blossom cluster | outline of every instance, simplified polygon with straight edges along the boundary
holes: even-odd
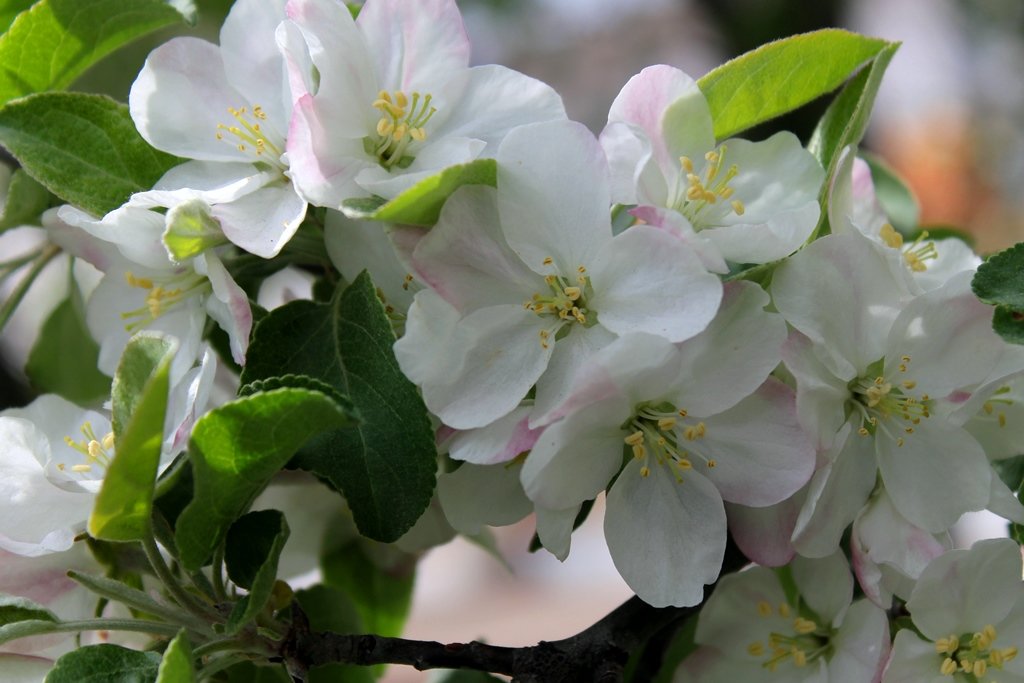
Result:
[[[595,499],[605,493],[604,534],[616,567],[633,592],[653,606],[693,606],[719,581],[696,626],[699,648],[679,669],[677,681],[773,680],[814,681],[1024,680],[1020,552],[1008,539],[953,551],[949,530],[964,513],[986,509],[1024,525],[1024,508],[993,468],[994,461],[1020,454],[1024,349],[1003,342],[969,285],[980,260],[961,240],[898,233],[877,202],[868,165],[848,146],[831,174],[788,132],[760,141],[716,138],[712,110],[695,80],[672,66],[649,66],[624,84],[599,135],[568,119],[559,95],[547,85],[501,66],[469,66],[469,44],[454,0],[368,0],[356,17],[340,0],[237,0],[222,29],[219,44],[176,37],[154,51],[130,91],[130,116],[149,145],[187,160],[104,217],[67,205],[44,215],[51,241],[104,274],[87,302],[87,328],[100,346],[98,369],[111,377],[132,334],[157,330],[177,339],[161,460],[165,466],[186,449],[193,423],[215,403],[214,375],[230,385],[245,359],[258,310],[240,281],[254,258],[279,270],[313,241],[348,281],[369,270],[395,330],[394,356],[434,417],[440,462],[437,497],[449,526],[469,535],[534,514],[540,543],[561,560],[569,554],[574,526]],[[1,413],[0,550],[26,559],[72,552],[114,452],[109,406],[80,407],[48,394],[26,407]],[[449,167],[493,158],[495,182],[462,185],[447,197],[433,226],[369,222],[359,206],[392,200]],[[729,537],[756,566],[719,579]],[[904,605],[915,625],[890,636],[889,608]],[[207,339],[227,336],[221,369]],[[39,602],[66,597],[64,584]]]

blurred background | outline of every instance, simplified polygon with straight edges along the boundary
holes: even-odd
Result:
[[[725,60],[774,39],[830,25],[903,42],[886,75],[864,147],[882,157],[907,181],[919,198],[922,224],[957,227],[970,233],[983,254],[1024,240],[1024,4],[1018,0],[702,0],[459,0],[477,63],[501,63],[547,82],[563,95],[570,116],[599,133],[605,122],[608,106],[624,83],[645,66],[665,62],[698,77]],[[602,540],[600,504],[576,535],[568,562],[561,564],[544,552],[526,552],[534,529],[531,521],[496,531],[496,547],[505,561],[460,539],[428,553],[421,564],[406,636],[444,641],[479,639],[512,646],[567,637],[595,621],[630,595],[612,565]],[[31,396],[19,372],[38,329],[38,323],[61,298],[62,273],[55,273],[50,292],[42,281],[29,296],[25,316],[4,331],[0,344],[6,362],[0,378],[0,408],[27,403]],[[197,0],[200,22],[194,29],[161,33],[97,66],[76,85],[77,89],[106,92],[124,101],[135,72],[151,48],[175,34],[190,33],[214,40],[231,0]],[[794,131],[805,142],[828,102],[826,98],[744,135],[759,140],[782,128]],[[383,679],[391,682],[428,680],[429,675],[394,666]],[[980,520],[981,531],[965,531],[965,535],[998,533],[1003,526]]]

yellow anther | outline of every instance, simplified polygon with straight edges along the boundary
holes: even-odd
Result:
[[[912,434],[915,432],[914,431],[913,427],[907,427],[903,430],[908,434]]]
[[[78,473],[90,472],[92,468],[91,465],[85,464],[80,464],[78,465],[73,465],[71,468],[72,471]]]
[[[634,446],[639,445],[643,443],[645,438],[643,431],[638,430],[624,438],[624,442],[628,445]]]
[[[745,212],[745,207],[742,201],[738,200],[732,200],[731,205],[734,211],[737,215],[742,216]],[[729,187],[729,194],[723,197],[727,199],[732,193]]]
[[[582,296],[582,291],[580,287],[571,286],[564,289],[564,293],[570,300],[574,301],[578,300]]]
[[[986,673],[987,669],[987,661],[978,659],[973,663],[972,672],[975,676],[982,676]]]
[[[391,134],[394,130],[395,126],[393,122],[387,118],[381,118],[378,122],[376,129],[378,135],[387,136]]]
[[[1007,421],[1006,414],[1001,411],[998,415],[998,421],[999,427],[1005,427]]]
[[[910,390],[914,389],[916,386],[916,382],[912,380],[907,380],[900,383],[905,389]]]
[[[788,618],[791,614],[791,610],[789,605],[785,603],[781,603],[778,607],[778,615],[784,618]]]
[[[706,464],[708,468],[714,468],[718,465],[717,464],[716,460],[712,459],[708,459]]]
[[[683,471],[688,471],[692,469],[692,465],[691,461],[685,458],[680,458],[677,462],[679,469]]]
[[[705,159],[709,162],[713,164],[719,161],[719,154],[715,151],[710,151],[705,154]]]
[[[679,409],[677,412],[678,415],[683,418],[687,417],[688,413],[685,409]]]
[[[980,635],[979,642],[979,646],[983,649],[988,649],[997,638],[997,632],[993,625],[989,624],[984,627]]]
[[[151,289],[154,285],[153,281],[148,278],[139,278],[135,276],[130,272],[126,272],[125,277],[128,285],[134,287],[145,289]]]
[[[772,615],[772,608],[770,604],[766,601],[760,601],[757,605],[757,610],[760,616],[764,617],[768,617]]]
[[[814,621],[801,617],[797,617],[794,621],[794,630],[801,635],[812,633],[817,630],[818,626]]]
[[[542,264],[542,265],[547,266],[549,266],[553,264],[553,258],[549,256],[543,259]]]
[[[104,450],[110,450],[114,445],[114,436],[113,432],[108,432],[103,438],[101,443]]]
[[[403,109],[408,105],[408,99],[403,91],[397,91],[395,94],[395,104]]]
[[[991,415],[994,411],[994,406],[989,402],[985,402],[983,405],[983,409],[985,413]]]
[[[636,459],[643,459],[646,457],[647,453],[646,447],[642,444],[636,444],[631,447],[633,454]]]
[[[100,457],[103,453],[103,447],[98,441],[94,440],[90,440],[87,445],[87,453],[90,458],[96,459]]]
[[[999,651],[1003,662],[1008,662],[1014,659],[1018,654],[1018,648],[1012,646]]]
[[[802,667],[806,666],[807,662],[806,653],[801,649],[794,646],[791,653],[793,658],[793,662],[796,667]]]
[[[903,355],[902,357],[901,355],[901,361],[905,363],[909,363],[911,360],[911,356],[907,355]]]
[[[641,477],[646,478],[650,475],[650,471],[649,467],[645,466],[641,467],[640,472]]]
[[[658,427],[663,430],[671,430],[675,427],[677,422],[674,417],[668,417],[666,418],[662,418],[658,420]]]
[[[880,228],[880,237],[886,245],[892,248],[901,248],[903,245],[903,236],[895,230],[891,224],[887,223]]]
[[[869,436],[870,434],[869,430],[863,426],[858,429],[858,434],[861,436]]]
[[[955,661],[950,657],[945,658],[940,667],[940,673],[947,676],[952,676],[957,670],[957,665]]]
[[[694,167],[692,161],[689,157],[685,156],[680,156],[679,160],[683,170],[690,174],[694,173]]]
[[[413,283],[414,279],[413,275],[407,273],[403,279],[402,289],[407,291],[412,283]]]
[[[765,652],[765,648],[762,642],[757,641],[749,644],[747,648],[747,651],[751,656],[759,658],[763,656]]]
[[[896,443],[897,443],[897,447],[902,447],[904,444],[904,440],[902,437],[898,437]]]
[[[955,635],[951,635],[947,637],[938,639],[935,643],[935,647],[938,654],[953,654],[959,647],[959,638]]]

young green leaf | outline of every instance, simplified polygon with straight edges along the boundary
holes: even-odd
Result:
[[[402,555],[394,557],[387,568],[378,566],[366,551],[362,539],[356,539],[332,549],[320,560],[325,584],[342,590],[353,603],[360,617],[363,629],[368,632],[384,636],[397,636],[401,634],[410,607],[415,576],[415,557]]]
[[[12,174],[7,191],[6,199],[0,200],[0,233],[10,228],[25,225],[39,225],[41,214],[49,207],[51,200],[51,195],[45,188],[32,178],[22,169],[18,169]]]
[[[47,608],[23,597],[0,594],[0,626],[17,622],[29,620],[57,621],[57,617]]]
[[[193,655],[185,632],[183,629],[171,642],[165,651],[161,662],[159,666],[156,683],[196,683],[196,678],[193,666]]]
[[[81,295],[72,279],[71,290],[68,296],[50,315],[44,323],[38,338],[29,355],[25,371],[34,389],[40,393],[55,393],[77,404],[84,405],[91,403],[110,395],[111,379],[96,369],[99,349],[86,327]]]
[[[31,7],[35,0],[0,0],[0,34],[5,33],[9,28],[16,17],[22,12]]]
[[[1024,310],[1024,241],[994,255],[979,267],[972,281],[972,288],[976,296],[985,303],[995,305],[1005,305],[1017,310]]]
[[[378,198],[366,198],[347,200],[342,204],[341,210],[352,219],[375,220],[413,225],[428,226],[435,224],[445,201],[460,186],[470,184],[483,184],[496,187],[496,163],[494,159],[478,159],[470,162],[449,167],[438,173],[420,181],[391,200],[386,202]]]
[[[78,93],[45,93],[26,97],[0,108],[0,142],[22,165],[29,174],[61,199],[100,216],[122,205],[132,193],[147,190],[170,168],[180,162],[177,158],[152,148],[139,135],[125,106],[103,96]]]
[[[157,677],[161,659],[157,653],[134,650],[111,644],[103,644],[79,648],[60,657],[43,683],[155,683]]]
[[[183,20],[182,15],[162,0],[40,0],[29,11],[20,13],[0,39],[0,89],[0,105],[20,96],[46,91],[64,89],[88,68],[109,53],[143,35]]]
[[[190,451],[194,481],[194,497],[176,521],[176,539],[182,564],[190,570],[201,567],[224,538],[229,526],[243,513],[276,472],[284,466],[299,447],[312,436],[326,430],[353,426],[358,420],[357,416],[346,410],[325,394],[304,389],[282,388],[235,400],[211,411],[198,421],[193,429]]]
[[[276,578],[279,559],[290,532],[284,515],[276,510],[264,510],[248,513],[234,522],[228,531],[226,539],[225,561],[229,577],[237,585],[250,592],[236,604],[227,624],[228,633],[235,633],[256,617],[264,608],[271,595]]]
[[[701,78],[698,83],[711,108],[715,135],[720,140],[795,109],[837,88],[856,70],[878,54],[888,45],[887,41],[867,37],[839,29],[823,29],[769,43],[719,66]]]
[[[363,421],[356,429],[336,431],[318,436],[299,453],[292,465],[312,472],[343,492],[362,535],[388,543],[397,539],[414,524],[428,505],[435,485],[436,450],[427,412],[415,386],[401,373],[392,349],[395,339],[388,319],[369,276],[364,272],[346,289],[338,291],[329,303],[297,301],[275,310],[256,327],[242,378],[243,383],[289,373],[312,377],[329,384],[352,400]]]
[[[155,333],[142,332],[130,340],[121,358],[112,386],[113,422],[115,456],[108,468],[88,523],[88,532],[95,538],[113,541],[130,541],[143,539],[149,532],[155,485],[162,448],[163,432],[169,389],[169,368],[178,344],[175,339]]]
[[[861,151],[859,154],[869,165],[877,199],[894,228],[908,238],[918,228],[920,213],[920,206],[915,196],[904,180],[880,157]]]

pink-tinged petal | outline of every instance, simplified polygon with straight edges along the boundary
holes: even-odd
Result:
[[[623,436],[619,424],[629,416],[630,407],[625,400],[613,398],[576,413],[547,427],[536,442],[522,469],[521,478],[526,495],[538,506],[554,510],[575,507],[596,497],[608,484],[621,467]]]
[[[617,339],[597,326],[587,329],[576,329],[557,346],[545,378],[552,374],[558,376],[559,382],[543,393],[556,394],[559,400],[549,400],[553,407],[549,409],[536,409],[531,421],[534,426],[547,424],[601,401],[622,398],[631,406],[644,401],[652,401],[663,397],[679,382],[680,369],[677,347],[661,337],[640,333],[625,335]],[[560,356],[562,344],[575,338],[575,344],[566,346],[571,353],[565,357]],[[572,372],[559,368],[552,368],[556,363],[571,368]],[[587,371],[576,376],[574,371],[585,366]],[[585,360],[581,362],[576,356],[583,356]]]
[[[368,270],[374,283],[383,293],[386,303],[401,313],[407,311],[412,302],[417,287],[405,279],[415,270],[400,259],[395,240],[399,240],[412,230],[423,236],[427,233],[416,228],[393,228],[377,222],[351,220],[339,212],[328,211],[325,220],[324,239],[328,254],[333,264],[347,280],[353,281],[363,269]]]
[[[777,575],[766,567],[755,567],[723,576],[702,611],[695,637],[697,643],[716,647],[736,659],[760,665],[764,660],[764,656],[758,657],[751,655],[747,648],[753,642],[761,641],[765,646],[771,633],[792,633],[792,615],[786,617],[779,613],[781,606],[791,606]],[[772,609],[765,611],[764,604]]]
[[[801,491],[793,496],[775,505],[757,508],[728,503],[726,505],[730,532],[734,541],[746,557],[758,564],[768,567],[778,567],[789,563],[796,552],[791,541],[791,537],[804,497]]]
[[[546,259],[554,259],[553,272],[574,273],[580,265],[588,267],[598,252],[611,238],[609,179],[607,165],[602,149],[594,137],[582,124],[564,120],[519,126],[508,134],[498,149],[498,208],[507,241],[529,267],[545,275],[553,269],[544,266]]]
[[[612,202],[624,204],[649,204],[653,206],[664,206],[669,202],[667,181],[653,158],[650,142],[645,133],[636,125],[624,122],[610,122],[601,133],[599,139],[609,163]]]
[[[507,415],[484,427],[476,429],[456,432],[449,443],[449,454],[453,459],[466,461],[478,465],[492,465],[506,462],[532,449],[541,433],[539,429],[529,429],[528,420],[532,405],[522,405]]]
[[[372,0],[363,7],[356,22],[365,37],[367,47],[375,62],[378,80],[384,88],[405,91],[408,95],[415,91],[430,93],[454,75],[468,67],[470,47],[461,16],[454,0],[423,0],[413,3],[402,0]]]
[[[815,473],[808,488],[807,498],[801,511],[793,536],[794,544],[800,554],[810,557],[823,557],[835,551],[847,526],[852,522],[867,500],[875,484],[877,468],[874,456],[874,445],[870,437],[862,437],[853,432],[849,422],[836,442],[837,447],[828,457],[830,462]]]
[[[848,561],[842,551],[838,550],[824,558],[809,558],[798,556],[793,560],[791,567],[795,584],[802,598],[806,603],[826,625],[837,626],[844,621],[844,617],[853,598],[854,580]]]
[[[901,629],[896,634],[890,658],[885,667],[882,679],[883,683],[946,683],[951,679],[939,672],[945,656],[937,653],[934,644],[926,641],[909,629]],[[946,632],[942,638],[951,634]]]
[[[279,50],[275,37],[277,27],[285,17],[285,0],[237,0],[225,19],[220,32],[220,48],[227,79],[237,91],[244,94],[249,102],[262,107],[268,118],[260,124],[271,127],[282,139],[286,131],[291,102],[289,96],[284,57]]]
[[[446,202],[436,225],[419,242],[412,257],[417,276],[460,311],[466,312],[490,305],[528,302],[534,293],[547,293],[547,286],[539,275],[527,267],[505,241],[498,219],[494,190],[488,187],[472,185],[459,188]]]
[[[710,111],[703,95],[692,78],[676,68],[664,65],[649,66],[630,79],[613,102],[609,112],[609,123],[626,122],[639,127],[650,142],[653,158],[661,169],[663,177],[672,178],[681,173],[679,156],[686,156],[697,162],[703,159],[705,153],[713,148],[715,141]]]
[[[870,364],[885,356],[888,332],[908,294],[907,284],[896,281],[886,261],[867,240],[858,234],[832,235],[816,240],[781,265],[774,273],[771,290],[776,306],[788,322],[822,348],[822,359],[837,377],[848,382]]]
[[[697,416],[708,416],[728,409],[756,390],[779,364],[781,347],[786,338],[786,325],[781,316],[764,310],[770,299],[760,287],[751,283],[736,282],[725,285],[721,306],[705,330],[680,346],[681,361],[686,377],[677,396],[680,407]]]
[[[284,183],[265,186],[233,202],[213,206],[211,213],[219,222],[226,237],[233,243],[246,251],[265,258],[271,258],[277,255],[298,229],[306,214],[307,202],[297,194],[291,183]]]
[[[727,273],[729,268],[716,246],[709,241],[703,236],[697,234],[689,221],[679,213],[671,209],[660,208],[652,206],[638,206],[628,212],[639,220],[638,221],[666,231],[678,238],[697,254],[706,269],[712,272],[723,274]]]
[[[390,199],[392,199],[422,181],[439,173],[447,167],[471,161],[477,158],[483,150],[485,145],[483,141],[465,137],[447,136],[429,142],[416,151],[415,159],[407,168],[399,170],[389,170],[375,164],[366,167],[357,174],[355,181],[367,193]]]
[[[980,632],[987,624],[997,625],[1009,614],[1016,601],[1012,599],[1020,594],[1021,572],[1021,555],[1019,546],[1010,539],[991,539],[975,543],[970,550],[952,550],[935,559],[922,573],[907,604],[915,624],[925,636],[933,640],[953,634]]]
[[[518,468],[502,464],[486,466],[466,463],[453,472],[440,475],[438,479],[438,496],[445,515],[452,527],[461,533],[472,536],[480,533],[484,526],[504,526],[521,520],[532,511],[532,504],[526,497],[520,484]]]
[[[260,171],[252,163],[236,162],[221,162],[189,161],[171,168],[157,182],[152,190],[134,194],[127,205],[145,208],[169,208],[189,199],[201,199],[212,205],[234,201],[279,178],[280,174],[275,171]]]
[[[991,493],[990,477],[994,475],[980,446],[964,429],[947,426],[936,418],[925,419],[912,434],[904,434],[901,426],[892,435],[883,435],[884,423],[880,423],[878,433],[873,439],[876,444],[877,460],[882,479],[896,509],[911,523],[934,534],[948,530],[964,512],[985,509]],[[850,439],[871,439],[853,435]]]
[[[793,374],[797,384],[797,396],[796,401],[798,418],[805,430],[816,439],[816,447],[820,450],[830,448],[845,421],[847,401],[852,397],[846,382],[838,378],[820,361],[810,340],[799,332],[793,331],[782,347],[782,358],[788,370]]]
[[[537,380],[535,404],[530,423],[535,426],[546,424],[555,418],[550,414],[558,408],[559,413],[564,414],[570,409],[569,400],[571,391],[578,395],[582,392],[572,389],[581,369],[589,366],[595,354],[615,341],[615,335],[599,325],[590,328],[574,327],[565,338],[558,340],[545,373]]]
[[[220,49],[211,43],[193,37],[178,37],[167,42],[151,52],[129,95],[129,104],[131,115],[141,135],[156,148],[182,157],[212,161],[251,161],[250,156],[225,139],[217,140],[218,125],[238,125],[228,110],[248,106],[248,101],[231,86],[226,77]]]
[[[361,138],[374,130],[378,117],[371,105],[376,98],[379,88],[372,57],[363,34],[357,26],[345,4],[339,0],[289,0],[286,6],[286,15],[303,34],[308,54],[286,54],[290,70],[305,68],[309,59],[317,71],[316,88],[317,114],[323,117],[331,133],[340,137],[357,139],[361,145]],[[308,79],[313,80],[313,74],[304,74],[300,81],[298,75],[288,77],[293,87]],[[301,100],[301,93],[295,92],[294,100]],[[323,152],[329,152],[329,148],[313,147]],[[294,130],[294,117],[293,130],[289,132],[289,143]]]
[[[997,475],[993,475],[990,479],[991,487],[990,498],[987,509],[992,512],[1010,521],[1020,524],[1024,524],[1024,507],[1015,495]]]
[[[94,221],[92,217],[69,205],[64,205],[46,210],[41,217],[41,224],[46,230],[50,240],[75,257],[83,259],[102,272],[111,267],[115,260],[119,259],[120,251],[111,243],[96,237],[84,230],[80,229],[65,219],[66,215],[73,221],[81,220]]]
[[[62,207],[58,215],[68,225],[79,228],[93,237],[113,244],[124,258],[138,265],[155,269],[168,269],[172,266],[160,238],[164,229],[165,217],[159,213],[129,206],[119,207],[99,220],[73,206]],[[107,258],[107,269],[115,266],[115,259]],[[105,250],[106,255],[110,255],[109,250]]]
[[[695,461],[694,465],[717,486],[724,500],[750,506],[763,506],[777,504],[796,492],[809,480],[814,470],[815,452],[810,440],[797,423],[792,390],[771,377],[755,392],[728,410],[705,419],[707,434],[702,440],[686,445],[686,448],[715,461],[715,467],[707,467]]]
[[[724,554],[727,533],[725,510],[715,485],[692,471],[680,483],[669,469],[652,462],[649,477],[641,474],[642,463],[634,458],[624,469],[608,494],[604,528],[609,551],[620,574],[637,596],[654,607],[695,605],[702,602],[705,584],[711,584],[718,578]]]
[[[486,142],[485,155],[493,156],[496,146],[512,128],[529,123],[567,119],[561,97],[549,85],[501,65],[474,66],[468,71],[469,78],[462,96],[455,109],[434,134],[438,136],[451,136],[472,138]]]
[[[939,289],[928,292],[909,303],[894,323],[888,339],[885,368],[888,372],[904,363],[907,369],[898,379],[915,381],[914,394],[943,397],[958,389],[979,384],[987,378],[1003,352],[1006,343],[992,330],[991,307],[981,303],[970,289],[972,273],[964,271]]]
[[[688,339],[703,331],[715,316],[722,298],[722,283],[718,277],[706,271],[698,256],[677,239],[664,231],[642,225],[630,228],[605,244],[595,257],[589,274],[595,291],[588,303],[598,313],[601,325],[616,333],[643,332],[662,336],[675,343]]]
[[[568,556],[571,546],[571,535],[574,529],[575,520],[580,511],[580,505],[565,509],[553,510],[541,507],[535,507],[536,531],[539,539],[544,548],[560,561],[564,561]]]
[[[212,253],[206,252],[195,260],[196,271],[209,279],[214,294],[206,300],[206,306],[208,313],[229,336],[232,355],[236,363],[243,366],[253,322],[253,317],[248,295],[235,282],[220,260]]]
[[[828,669],[828,683],[879,683],[890,652],[890,640],[889,623],[886,613],[881,609],[867,601],[862,600],[853,604],[849,609],[842,624],[832,640],[834,652],[829,660]]]
[[[307,95],[296,101],[287,140],[287,153],[292,180],[299,195],[312,205],[338,209],[343,200],[368,195],[354,182],[358,173],[373,164],[363,148],[362,137],[342,137],[339,131],[330,123],[331,119],[319,100]]]

